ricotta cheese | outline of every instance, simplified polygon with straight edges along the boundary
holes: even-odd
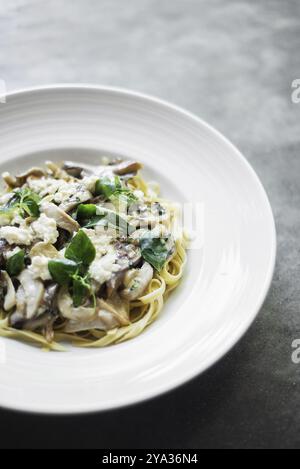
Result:
[[[30,245],[33,240],[33,233],[30,227],[26,227],[21,228],[10,226],[0,227],[0,238],[5,239],[9,244]]]
[[[66,182],[62,180],[58,180],[50,178],[43,177],[38,179],[34,178],[28,178],[27,181],[28,184],[30,189],[39,194],[41,197],[45,197],[47,195],[54,194],[63,186],[67,184]]]
[[[32,274],[33,278],[35,279],[39,278],[45,281],[47,280],[51,280],[51,275],[48,269],[48,263],[50,259],[44,256],[34,256],[32,259],[32,263],[28,268]]]
[[[110,279],[114,273],[120,270],[120,265],[115,264],[116,260],[116,253],[112,252],[105,255],[100,258],[94,260],[89,269],[89,272],[92,278],[100,284],[102,284]]]
[[[47,243],[53,244],[56,242],[59,235],[57,228],[56,222],[54,219],[47,217],[43,212],[38,219],[34,222],[31,225],[37,237]]]

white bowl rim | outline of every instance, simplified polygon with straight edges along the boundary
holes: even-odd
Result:
[[[165,384],[160,389],[155,392],[145,392],[143,396],[137,400],[128,400],[123,403],[117,403],[101,409],[96,405],[92,403],[88,407],[64,410],[60,408],[54,409],[37,410],[34,405],[25,407],[19,406],[13,407],[4,404],[0,404],[1,408],[7,408],[16,411],[21,411],[27,413],[58,415],[77,414],[84,414],[111,410],[126,407],[147,401],[167,393],[189,382],[209,369],[228,353],[240,340],[245,334],[259,313],[265,301],[271,286],[275,269],[277,253],[277,237],[275,221],[271,205],[266,191],[256,172],[246,158],[230,140],[214,127],[193,113],[177,105],[173,104],[166,100],[144,93],[121,87],[101,85],[90,83],[56,83],[37,86],[26,87],[14,89],[1,95],[6,99],[13,98],[24,95],[36,94],[44,91],[67,90],[90,90],[98,92],[107,92],[119,95],[124,95],[146,101],[155,103],[165,108],[180,114],[203,126],[226,145],[245,166],[258,185],[262,196],[265,200],[265,208],[269,213],[271,225],[271,230],[270,249],[271,257],[263,289],[251,314],[248,315],[248,319],[244,321],[244,325],[237,334],[232,334],[230,342],[222,349],[217,352],[200,368],[196,372],[192,371],[183,378],[178,378],[177,383]]]

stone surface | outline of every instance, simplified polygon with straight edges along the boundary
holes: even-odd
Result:
[[[8,90],[26,86],[59,82],[87,82],[126,87],[162,97],[195,112],[227,135],[244,153],[262,180],[270,197],[278,228],[278,258],[274,281],[266,302],[254,324],[237,346],[219,363],[202,376],[165,396],[137,406],[112,412],[79,417],[49,417],[22,415],[4,410],[0,412],[0,447],[121,447],[176,448],[228,447],[300,447],[300,367],[291,362],[291,341],[300,337],[300,263],[299,259],[300,205],[300,106],[291,102],[291,82],[300,76],[300,4],[298,0],[267,0],[263,2],[250,0],[132,0],[128,2],[121,0],[54,0],[47,2],[32,0],[0,0],[0,79],[5,81]]]

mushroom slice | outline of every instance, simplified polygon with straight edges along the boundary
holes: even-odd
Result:
[[[133,176],[143,167],[140,162],[125,160],[127,161],[119,161],[115,163],[108,165],[98,165],[78,164],[76,162],[68,161],[64,162],[63,170],[70,175],[78,178],[82,178],[85,176],[89,176],[93,175],[102,176],[112,174],[123,176],[130,174]]]
[[[29,319],[33,318],[36,314],[42,302],[44,293],[44,288],[43,284],[40,280],[34,279],[32,273],[27,269],[20,274],[18,278],[24,290],[25,296],[26,305],[25,318]]]
[[[65,332],[70,333],[88,331],[86,330],[98,329],[103,331],[107,331],[120,326],[119,321],[111,313],[104,310],[100,310],[95,312],[93,317],[87,320],[69,320],[65,326]]]
[[[5,239],[0,239],[0,268],[2,268],[4,267],[6,262],[6,258],[5,254],[10,250],[10,247],[8,243]]]
[[[57,302],[59,310],[62,316],[67,319],[78,320],[88,320],[92,318],[95,313],[95,307],[83,307],[85,306],[75,307],[73,305],[73,301],[71,297],[66,288],[61,288],[59,292]]]
[[[37,256],[44,256],[51,259],[54,259],[59,257],[59,253],[57,249],[51,244],[44,242],[37,242],[32,248],[29,253],[30,258]]]
[[[84,170],[84,168],[80,166],[76,165],[77,164],[69,161],[66,161],[63,165],[62,169],[68,174],[73,177],[80,179],[82,179]]]
[[[34,330],[38,329],[42,329],[44,335],[47,341],[50,342],[53,340],[53,324],[57,317],[56,297],[59,286],[55,284],[51,284],[45,289],[45,293],[41,305],[42,312],[39,316],[28,319],[24,315],[24,311],[22,312],[22,296],[25,301],[25,293],[22,287],[19,288],[18,292],[21,302],[17,304],[17,310],[10,317],[10,325],[17,329]],[[18,308],[21,306],[20,311]]]
[[[134,174],[138,172],[142,167],[142,164],[138,162],[134,161],[124,161],[114,166],[113,167],[113,171],[116,175],[120,175],[120,176],[128,174]]]
[[[6,287],[6,294],[5,294],[3,307],[5,311],[8,311],[12,309],[16,304],[16,294],[14,286],[10,278],[10,277],[6,271],[0,271],[0,279]]]
[[[127,287],[121,293],[121,297],[129,301],[132,301],[140,297],[144,293],[146,289],[153,277],[153,269],[149,263],[145,262],[141,268],[137,270],[137,274],[129,283]]]
[[[106,301],[102,299],[98,299],[96,309],[90,318],[84,318],[72,319],[68,321],[65,327],[65,331],[70,333],[84,331],[92,329],[97,329],[107,331],[119,327],[127,325],[130,323],[129,318],[129,311],[128,304],[124,303],[116,294],[114,298]]]
[[[46,163],[45,163],[48,170],[48,173],[56,179],[62,179],[66,181],[68,181],[72,180],[72,179],[64,169],[63,169],[61,164],[52,162],[53,161],[46,161]]]
[[[60,208],[55,205],[55,204],[47,202],[45,202],[41,204],[41,211],[46,214],[49,218],[53,218],[56,222],[59,227],[71,233],[75,232],[73,231],[78,231],[80,227],[78,223],[71,217]]]
[[[40,178],[44,176],[45,176],[45,171],[40,168],[36,167],[32,167],[27,171],[15,177],[11,176],[10,173],[6,172],[3,173],[2,176],[7,185],[12,188],[21,187],[27,180],[27,178],[32,177]]]
[[[103,166],[99,166],[80,163],[79,165],[78,163],[71,161],[65,161],[63,166],[62,169],[70,176],[82,179],[84,176],[98,175],[102,174],[107,168]]]

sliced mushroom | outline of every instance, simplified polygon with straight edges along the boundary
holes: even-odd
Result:
[[[67,319],[79,320],[80,319],[85,320],[89,320],[94,315],[95,311],[95,307],[87,307],[81,306],[77,308],[73,306],[73,301],[71,297],[66,288],[61,288],[59,292],[57,302],[58,308],[62,316]]]
[[[57,317],[56,294],[57,296],[58,285],[54,284],[51,284],[46,287],[44,296],[41,303],[41,308],[42,312],[39,316],[27,319],[24,314],[24,307],[22,313],[22,305],[17,303],[17,310],[10,317],[10,325],[15,328],[18,329],[32,330],[41,329],[47,341],[50,342],[53,340],[53,324]],[[22,297],[23,295],[24,306],[26,306],[25,297],[25,293],[23,287],[20,287],[18,291],[19,292],[19,298],[22,304]]]
[[[72,237],[72,233],[68,232],[68,231],[61,228],[58,228],[59,235],[57,240],[54,246],[58,251],[64,248],[69,241],[70,241]]]
[[[84,178],[83,177],[84,168],[81,167],[76,165],[75,163],[68,161],[66,161],[63,166],[62,169],[68,174],[73,177],[80,179]]]
[[[51,244],[44,242],[37,242],[31,249],[29,253],[30,258],[37,256],[44,256],[51,259],[55,259],[55,258],[59,257],[59,253],[57,249]]]
[[[108,169],[104,166],[99,166],[80,163],[80,165],[79,165],[75,162],[69,161],[65,161],[63,166],[62,169],[69,175],[81,179],[86,176],[97,175],[99,175],[103,173],[103,172]]]
[[[5,266],[6,260],[5,254],[10,250],[10,246],[9,245],[5,239],[0,239],[0,268],[2,268]]]
[[[153,269],[149,263],[145,262],[142,267],[142,268],[137,271],[137,275],[133,278],[131,280],[128,285],[125,289],[121,291],[121,297],[129,301],[132,301],[142,296],[153,277]]]
[[[43,299],[44,291],[44,285],[40,280],[34,279],[32,273],[26,268],[18,277],[22,287],[24,289],[26,305],[25,316],[28,320],[34,317],[38,311]]]
[[[65,332],[70,333],[85,331],[93,329],[97,329],[101,330],[106,331],[116,328],[120,325],[118,319],[111,314],[111,313],[104,310],[99,310],[94,313],[94,316],[86,320],[70,320],[66,323],[65,328]]]
[[[41,211],[46,214],[49,218],[53,218],[56,222],[59,227],[71,233],[75,232],[73,231],[78,231],[80,227],[78,223],[71,217],[60,208],[55,205],[55,204],[47,202],[41,204]]]
[[[120,176],[128,174],[134,174],[138,172],[142,167],[142,164],[138,162],[134,161],[123,161],[123,162],[116,164],[118,165],[113,166],[113,171],[116,175],[120,175]]]
[[[97,329],[105,331],[118,327],[124,326],[130,324],[129,315],[129,311],[128,304],[123,301],[116,295],[111,299],[106,301],[102,299],[98,299],[96,309],[90,318],[82,318],[72,319],[68,321],[65,327],[65,332],[75,332],[93,329]]]
[[[63,169],[61,164],[52,162],[53,161],[46,161],[46,163],[45,163],[48,170],[48,173],[56,179],[62,179],[66,181],[69,181],[74,179],[68,175],[66,171]]]
[[[54,315],[55,315],[58,309],[57,298],[59,287],[60,286],[55,283],[51,283],[46,286],[43,301],[43,305],[47,312],[49,312]]]
[[[27,178],[32,177],[40,178],[44,176],[45,176],[45,171],[40,168],[36,167],[32,167],[27,171],[15,177],[11,176],[10,173],[6,172],[3,173],[2,176],[7,185],[12,188],[21,187],[27,180]]]
[[[14,286],[10,278],[10,277],[6,271],[0,271],[0,281],[5,285],[6,293],[5,292],[3,307],[5,311],[8,311],[12,309],[16,304],[16,294]]]
[[[127,160],[125,161],[119,160],[108,165],[92,165],[84,164],[80,163],[80,165],[75,162],[69,161],[65,161],[62,169],[70,175],[78,178],[82,178],[86,176],[95,175],[100,176],[115,174],[120,176],[124,176],[129,175],[134,176],[142,167],[141,163],[135,161],[131,161]]]

